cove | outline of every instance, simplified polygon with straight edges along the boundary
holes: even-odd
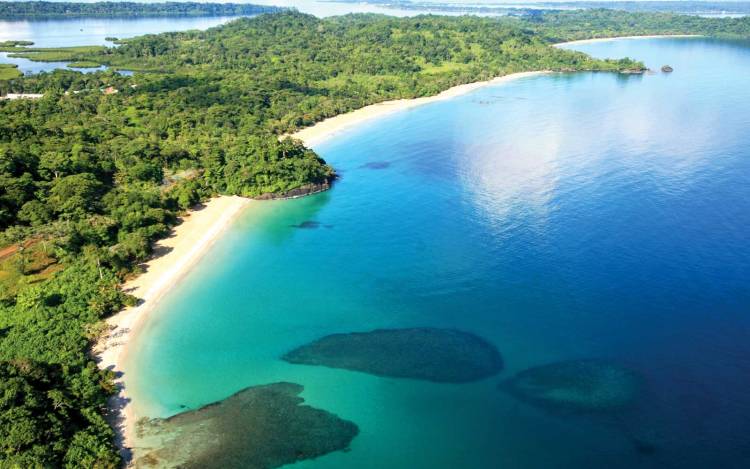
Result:
[[[525,78],[367,122],[315,147],[342,175],[333,190],[303,199],[267,202],[238,220],[189,275],[167,294],[131,343],[124,379],[138,415],[161,419],[226,398],[244,388],[280,382],[299,383],[306,404],[356,424],[359,430],[348,449],[294,464],[298,468],[695,467],[742,467],[750,463],[746,448],[750,422],[747,370],[750,365],[750,304],[748,227],[750,223],[750,88],[750,47],[747,43],[694,39],[643,39],[575,45],[577,49],[599,56],[639,58],[655,71],[669,63],[674,73],[624,77],[610,74],[560,74]],[[456,329],[481,336],[502,353],[503,369],[496,376],[461,384],[401,379],[320,366],[298,366],[281,360],[288,351],[332,334],[417,327]],[[498,384],[528,369],[573,360],[602,360],[636,372],[643,384],[627,408],[594,414],[562,414],[498,391]],[[317,229],[297,229],[309,220],[319,224]]]

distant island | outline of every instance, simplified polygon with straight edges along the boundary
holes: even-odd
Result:
[[[0,68],[0,96],[15,93],[34,94],[35,98],[0,100],[0,352],[0,447],[0,467],[116,467],[121,463],[113,430],[105,419],[108,398],[117,393],[114,371],[96,367],[91,347],[110,332],[103,320],[139,300],[120,288],[152,254],[155,241],[165,238],[187,210],[220,194],[260,198],[297,195],[328,187],[335,175],[333,169],[302,141],[284,136],[323,120],[384,101],[433,96],[451,88],[525,71],[639,73],[646,67],[636,59],[603,60],[552,45],[571,40],[654,34],[690,34],[750,38],[750,19],[712,19],[679,15],[586,10],[546,13],[530,18],[441,17],[433,15],[401,18],[373,15],[350,15],[321,19],[291,10],[241,19],[208,30],[158,34],[121,40],[118,47],[31,48],[28,43],[0,43],[1,51],[27,58],[104,65],[111,69],[87,74],[69,70],[19,77],[13,67]],[[79,12],[113,11],[174,9],[190,14],[190,6],[216,15],[265,7],[200,4],[99,4],[81,4]],[[12,4],[47,13],[71,4],[23,2]],[[138,71],[134,76],[120,76],[111,67]]]
[[[153,17],[176,16],[246,16],[279,11],[280,7],[249,4],[221,3],[177,2],[153,3],[118,2],[75,3],[71,2],[20,1],[0,2],[0,18],[53,18],[76,17]]]
[[[434,0],[364,0],[327,0],[333,3],[363,3],[410,11],[423,11],[449,13],[463,13],[505,15],[512,16],[534,16],[543,12],[600,9],[634,12],[665,13],[676,13],[686,15],[723,17],[724,16],[741,16],[750,15],[750,2],[744,1],[713,1],[671,0],[635,1],[631,0],[593,1],[575,1],[521,2],[474,3],[442,2]]]
[[[596,1],[580,0],[582,1],[540,2],[532,2],[528,5],[551,9],[605,9],[635,12],[664,13],[677,13],[687,15],[709,16],[750,15],[750,2],[746,1],[674,0],[654,0],[644,1],[626,0]]]

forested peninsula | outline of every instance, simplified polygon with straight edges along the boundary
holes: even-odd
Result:
[[[65,2],[26,1],[14,1],[10,2],[0,2],[0,18],[14,19],[21,18],[56,18],[79,17],[130,17],[189,16],[243,16],[280,11],[280,7],[248,4],[219,3],[177,2],[153,3],[114,2],[79,3]]]
[[[724,21],[641,14],[634,23],[632,14],[598,11],[559,13],[529,19],[427,16],[396,18],[374,15],[352,15],[322,19],[290,11],[234,21],[211,30],[152,35],[126,40],[118,48],[58,49],[70,59],[141,71],[131,78],[109,70],[86,74],[65,70],[0,81],[0,93],[42,93],[43,99],[0,100],[0,412],[0,467],[115,467],[120,464],[111,429],[105,421],[107,397],[114,393],[112,372],[98,369],[89,351],[104,330],[102,319],[136,301],[119,287],[151,253],[152,242],[168,233],[179,213],[214,194],[233,194],[251,197],[280,196],[326,186],[334,177],[333,169],[303,143],[280,136],[323,119],[384,100],[432,95],[453,86],[522,71],[639,71],[644,65],[631,59],[601,60],[550,46],[556,41],[603,36],[666,33],[690,33],[743,36],[750,30],[748,20]],[[4,45],[25,55],[39,53],[20,44]]]

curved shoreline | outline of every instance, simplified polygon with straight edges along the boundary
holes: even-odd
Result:
[[[369,105],[349,112],[325,119],[311,126],[299,130],[289,136],[300,140],[307,146],[313,146],[331,138],[346,130],[363,122],[426,104],[449,99],[463,95],[483,87],[512,81],[517,79],[551,73],[551,71],[528,71],[509,74],[488,80],[459,85],[447,89],[436,95],[410,99],[391,100]]]
[[[99,342],[94,349],[100,368],[121,372],[128,344],[150,312],[158,303],[159,299],[195,265],[212,245],[252,200],[239,197],[222,196],[213,199],[199,210],[191,210],[183,219],[183,223],[174,228],[171,236],[156,243],[155,252],[162,248],[168,252],[145,263],[147,271],[124,285],[122,289],[144,300],[139,306],[125,309],[107,319],[110,333]],[[434,96],[386,101],[370,105],[326,119],[289,135],[300,140],[307,146],[314,146],[364,122],[426,104],[458,97],[484,87],[508,82],[523,78],[554,73],[550,71],[529,71],[510,74],[488,80],[455,86]],[[118,393],[110,398],[110,422],[117,434],[117,444],[126,462],[130,462],[130,452],[136,420],[125,389],[121,374],[116,379]],[[568,45],[628,39],[677,38],[700,37],[696,35],[650,35],[587,39],[554,44],[553,48]]]
[[[125,461],[129,461],[135,423],[135,415],[123,382],[123,366],[127,353],[127,345],[164,294],[182,279],[240,214],[251,204],[252,200],[235,196],[221,196],[212,199],[198,209],[192,210],[181,218],[182,222],[172,229],[170,236],[158,241],[154,246],[154,256],[143,264],[145,272],[124,284],[122,290],[139,298],[140,304],[126,308],[107,319],[108,332],[96,345],[93,351],[100,368],[113,370],[117,375],[115,381],[118,391],[116,395],[111,396],[109,404],[110,410],[109,420],[116,433],[116,442]]]
[[[676,34],[672,35],[666,34],[664,35],[652,35],[630,36],[624,36],[610,37],[586,39],[576,40],[553,44],[553,47],[558,47],[567,45],[584,44],[613,41],[618,40],[647,39],[656,39],[679,38],[690,38],[703,37],[702,35],[684,34]]]
[[[299,130],[289,136],[300,140],[307,146],[311,147],[335,136],[351,127],[358,125],[366,121],[385,116],[390,114],[433,102],[449,99],[460,96],[480,88],[527,77],[555,73],[551,71],[526,71],[501,76],[489,80],[454,86],[433,96],[408,99],[391,100],[373,104],[342,114],[325,119],[310,126]],[[571,41],[554,44],[551,46],[558,47],[569,45],[631,39],[683,38],[696,37],[703,37],[699,35],[645,35],[643,36],[626,36],[590,39]]]

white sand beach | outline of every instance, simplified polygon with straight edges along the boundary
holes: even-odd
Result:
[[[326,119],[292,134],[291,136],[301,140],[308,146],[314,146],[334,136],[351,127],[366,121],[425,104],[462,95],[482,87],[493,85],[518,79],[553,72],[547,71],[532,71],[515,73],[484,81],[461,85],[450,88],[434,96],[411,99],[405,99],[386,101],[366,106],[362,108]],[[580,44],[627,39],[684,38],[689,37],[701,37],[698,35],[648,35],[644,36],[630,36],[592,39],[573,41],[555,44],[554,48],[573,44]]]
[[[453,98],[465,94],[482,87],[507,82],[518,79],[548,73],[544,71],[534,71],[510,74],[490,80],[460,85],[448,89],[434,96],[411,99],[405,99],[386,101],[368,106],[343,114],[326,119],[306,128],[302,129],[290,136],[301,140],[308,146],[313,146],[346,130],[363,122],[390,114],[433,102]]]
[[[239,197],[221,196],[211,200],[201,207],[189,212],[173,230],[170,236],[156,243],[154,247],[154,257],[144,264],[145,272],[125,284],[122,289],[142,300],[138,306],[127,308],[108,319],[109,332],[97,345],[94,350],[101,368],[121,372],[129,340],[162,296],[179,281],[202,256],[212,244],[242,211],[254,201]],[[112,398],[111,405],[116,414],[112,422],[118,434],[118,443],[125,453],[132,442],[132,434],[135,424],[134,417],[121,376],[116,381],[120,392]]]
[[[602,38],[586,39],[566,42],[554,44],[554,47],[558,47],[576,44],[584,44],[620,40],[643,39],[653,39],[676,38],[680,38],[703,37],[700,35],[686,35],[681,34],[677,35],[654,35],[632,36],[626,36]]]

